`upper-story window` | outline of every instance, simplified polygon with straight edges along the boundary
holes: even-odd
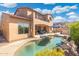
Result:
[[[16,14],[18,16],[26,18],[32,18],[33,16],[32,11],[31,11],[24,9],[19,9]]]
[[[17,14],[15,15],[23,17],[27,16],[27,11],[22,10],[18,10]]]

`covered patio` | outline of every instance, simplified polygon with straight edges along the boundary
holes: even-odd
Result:
[[[35,35],[44,34],[52,32],[52,28],[49,26],[42,24],[36,24],[35,27]]]

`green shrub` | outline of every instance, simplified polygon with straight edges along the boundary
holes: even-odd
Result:
[[[35,55],[38,56],[64,56],[64,51],[61,49],[54,49],[48,50],[50,49],[45,49],[41,51],[36,53]]]

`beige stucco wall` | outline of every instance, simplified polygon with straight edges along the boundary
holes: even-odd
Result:
[[[9,41],[11,41],[20,40],[28,37],[28,34],[18,34],[18,24],[14,23],[9,23]]]
[[[52,26],[53,25],[53,21],[52,23],[53,17],[52,19],[51,21],[47,21],[42,20],[35,18],[35,12],[33,12],[33,21],[35,25],[37,24],[41,24],[49,26]],[[48,19],[49,20],[49,14],[47,17]]]
[[[42,24],[43,25],[49,26],[49,27],[53,25],[52,21],[50,21],[50,19],[49,19],[50,15],[47,15],[45,17],[47,17],[48,20],[49,20],[49,22],[43,20],[37,19],[35,18],[35,13],[38,13],[32,10],[29,9],[28,8],[20,8],[20,9],[17,9],[16,15],[30,15],[31,14],[33,18],[32,18],[32,21],[31,21],[31,33],[34,38],[34,35],[35,35],[35,25],[38,25],[39,24],[39,25]],[[49,30],[51,32],[52,30],[51,30],[48,27],[47,30]],[[44,16],[44,15],[43,15]],[[25,17],[25,16],[24,16]]]
[[[9,42],[17,40],[21,40],[30,36],[34,37],[35,35],[35,25],[41,24],[44,25],[48,26],[47,31],[48,29],[51,33],[52,30],[48,27],[53,25],[52,21],[47,22],[43,20],[37,19],[35,17],[35,12],[33,12],[33,19],[29,20],[31,19],[26,20],[28,19],[19,18],[14,16],[12,16],[8,14],[3,13],[2,18],[2,28],[4,36]],[[29,33],[27,34],[18,34],[18,23],[28,23],[30,25],[29,29]],[[30,12],[29,11],[29,13],[30,13]]]
[[[53,24],[51,22],[43,21],[45,20],[34,19],[34,23],[37,24],[42,24],[50,26]]]
[[[7,39],[8,41],[9,37],[9,26],[8,22],[9,16],[3,13],[2,16],[2,22],[1,27],[3,34],[6,40]]]
[[[37,25],[41,25],[39,26],[44,25],[48,28],[45,28],[50,32],[54,31],[52,30],[54,29],[49,27],[53,26],[53,21],[52,23],[53,17],[51,21],[49,18],[49,16],[47,16],[47,17],[49,21],[46,21],[38,19],[35,18],[35,12],[33,12],[33,20],[34,26]]]
[[[12,18],[10,18],[9,25],[9,41],[18,40],[25,38],[27,38],[29,34],[30,33],[24,34],[18,34],[18,25],[19,21],[21,23],[28,23],[29,25],[29,21],[28,21],[24,19]]]
[[[29,33],[27,34],[18,34],[18,23],[22,23],[20,22],[25,23],[29,23],[29,21],[23,19],[15,18],[9,15],[5,14],[3,14],[3,17],[5,15],[4,20],[6,21],[3,21],[3,31],[4,35],[9,42],[12,41],[23,39],[28,37]]]

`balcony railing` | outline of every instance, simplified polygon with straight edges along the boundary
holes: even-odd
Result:
[[[16,16],[18,16],[23,17],[28,19],[32,19],[33,17],[33,15],[24,15],[20,14]]]
[[[49,20],[48,19],[44,17],[45,16],[38,13],[35,13],[35,18],[41,20],[48,22]]]

